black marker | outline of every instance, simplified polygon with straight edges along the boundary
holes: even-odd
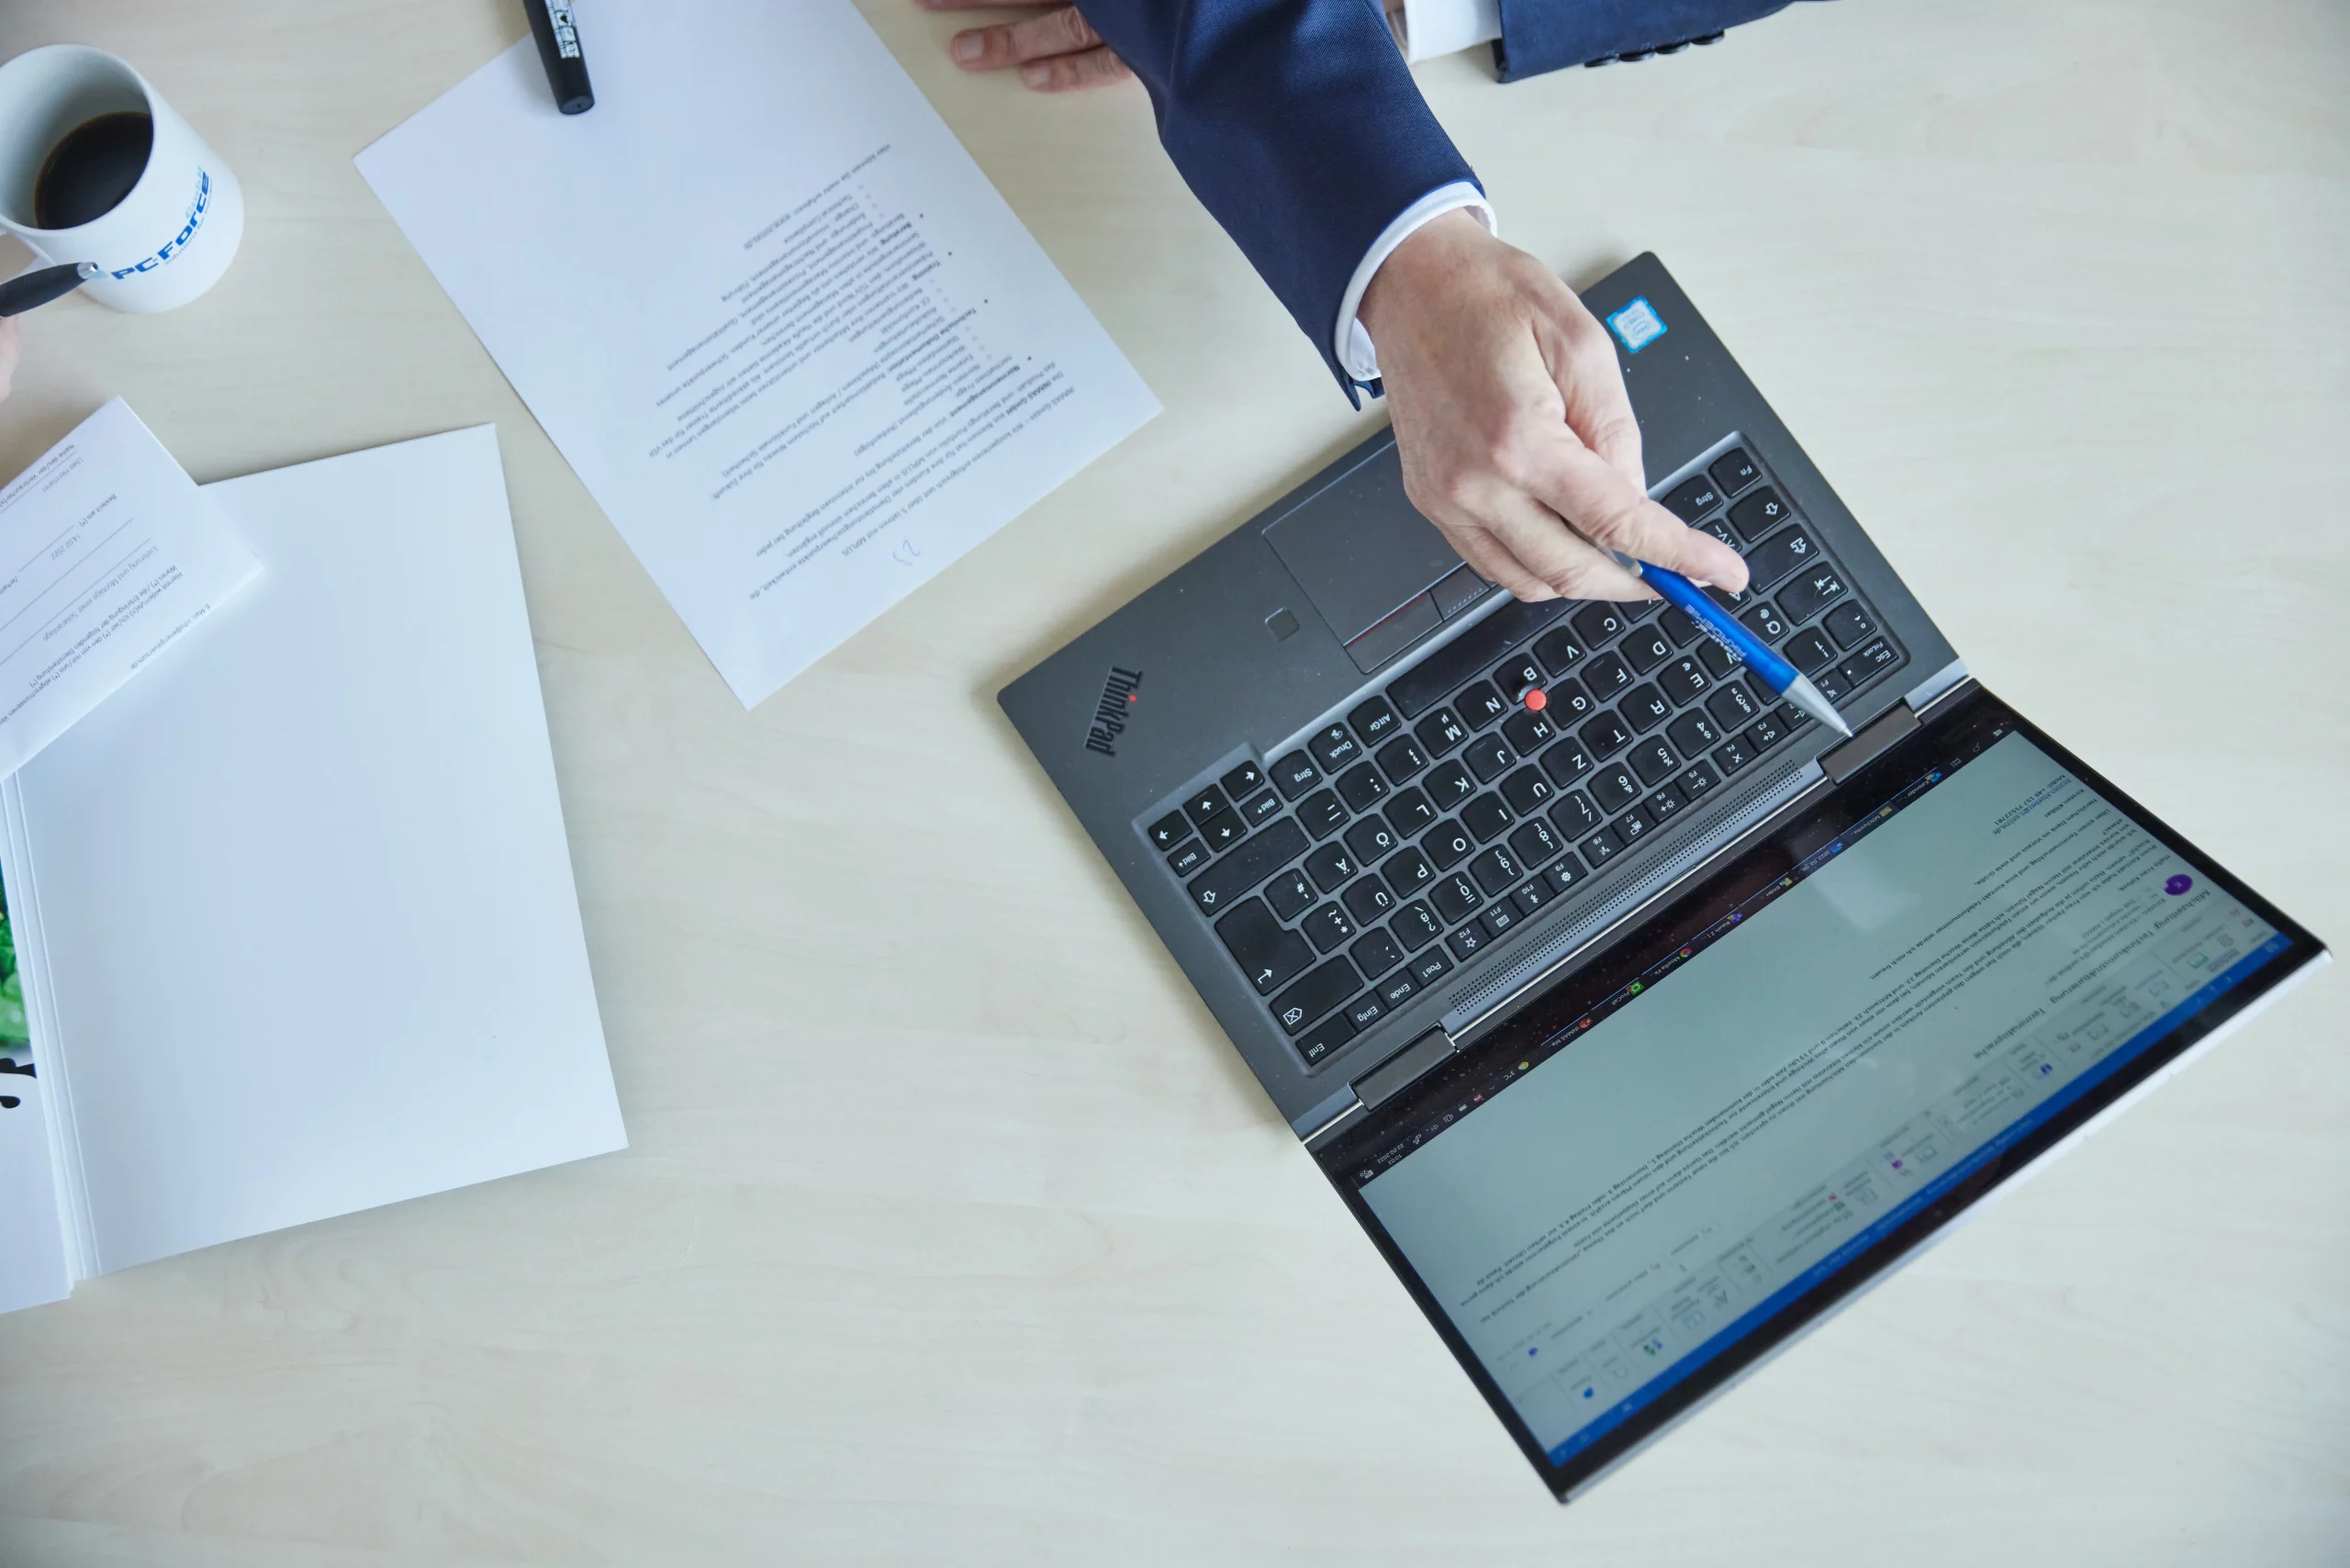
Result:
[[[525,9],[556,105],[563,114],[575,115],[588,111],[594,106],[594,97],[574,17],[574,6],[553,0],[524,0]]]
[[[100,270],[95,263],[86,263],[39,269],[0,284],[0,318],[16,316],[52,301],[78,288]]]

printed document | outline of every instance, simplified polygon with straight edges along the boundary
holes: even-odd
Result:
[[[582,21],[598,100],[585,115],[560,116],[528,38],[361,154],[358,168],[740,699],[753,705],[1142,424],[1158,407],[1147,387],[848,0],[679,0],[677,4],[602,6]]]
[[[185,471],[120,398],[105,405],[0,492],[0,775],[14,772],[106,698],[260,569]]]

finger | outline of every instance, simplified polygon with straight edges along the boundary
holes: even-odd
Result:
[[[1100,46],[1102,41],[1074,7],[1065,6],[1013,24],[1002,24],[962,31],[951,40],[950,51],[957,63],[968,71],[1002,69],[1056,55],[1073,53]]]
[[[1535,498],[1557,512],[1591,543],[1680,573],[1696,581],[1741,591],[1747,581],[1746,565],[1737,553],[1709,533],[1687,527],[1595,454],[1572,442],[1553,443],[1528,488]]]
[[[1034,90],[1049,93],[1067,92],[1107,85],[1131,78],[1131,69],[1104,45],[1090,50],[1034,62],[1020,68],[1023,84]]]
[[[1583,442],[1639,489],[1646,489],[1640,431],[1622,377],[1621,367],[1603,328],[1569,291],[1576,315],[1569,319],[1564,375],[1559,381],[1568,425]]]
[[[1444,530],[1448,539],[1463,560],[1485,580],[1499,585],[1521,600],[1537,601],[1559,597],[1553,589],[1480,527],[1463,523]]]
[[[1494,502],[1484,521],[1492,539],[1561,597],[1588,599],[1631,600],[1654,597],[1653,592],[1610,556],[1573,532],[1557,514],[1530,497],[1514,492]]]

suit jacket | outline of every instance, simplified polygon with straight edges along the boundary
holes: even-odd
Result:
[[[1355,271],[1384,230],[1421,196],[1475,176],[1424,102],[1394,43],[1378,0],[1076,0],[1084,17],[1146,84],[1164,146],[1189,185],[1280,297],[1351,398],[1356,388],[1333,353],[1337,313]],[[1784,0],[1502,0],[1510,76],[1694,39],[1784,6]]]

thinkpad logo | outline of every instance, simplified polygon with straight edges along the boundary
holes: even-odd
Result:
[[[1088,730],[1085,749],[1108,756],[1115,756],[1115,743],[1127,726],[1132,705],[1138,700],[1138,688],[1144,676],[1141,671],[1112,666]]]

